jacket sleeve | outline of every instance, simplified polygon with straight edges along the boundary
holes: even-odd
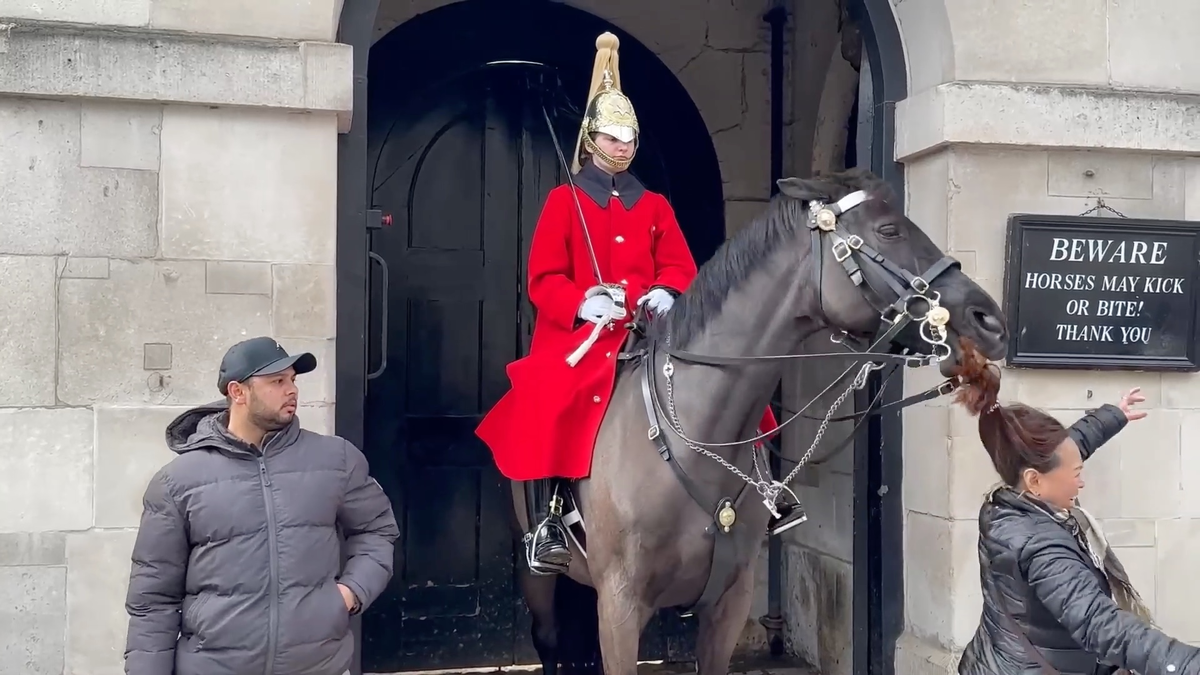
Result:
[[[1110,404],[1106,404],[1097,409],[1090,411],[1070,427],[1069,432],[1070,438],[1076,443],[1084,460],[1088,459],[1103,445],[1114,437],[1127,425],[1128,421],[1123,411],[1117,406]]]
[[[394,566],[394,544],[399,534],[391,503],[379,484],[368,473],[369,465],[364,455],[348,441],[345,445],[347,468],[347,482],[345,494],[337,515],[338,521],[345,535],[348,558],[342,575],[338,581],[349,588],[359,600],[358,612],[365,610],[385,589],[391,578]]]
[[[539,318],[544,318],[557,324],[566,331],[574,330],[576,316],[586,293],[577,286],[573,278],[573,266],[570,248],[573,219],[567,203],[570,195],[562,189],[554,189],[547,199],[532,236],[528,267],[528,284],[530,300],[538,312]]]
[[[655,279],[653,287],[664,287],[678,294],[684,292],[697,274],[697,267],[672,208],[665,198],[661,198],[661,204],[658,210],[652,241],[655,270]]]
[[[143,498],[143,511],[132,555],[132,566],[126,604],[129,621],[125,654],[125,670],[128,675],[164,675],[174,672],[175,650],[181,624],[181,608],[185,590],[186,569],[190,550],[185,520],[161,470],[151,479]]]
[[[1200,675],[1200,650],[1170,637],[1152,627],[1135,615],[1121,609],[1102,589],[1092,571],[1076,551],[1065,542],[1052,541],[1041,534],[1031,539],[1024,550],[1027,581],[1039,600],[1082,647],[1104,662],[1141,673],[1172,673],[1176,675]]]

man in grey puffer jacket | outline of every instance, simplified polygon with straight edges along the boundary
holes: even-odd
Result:
[[[366,457],[348,441],[301,430],[295,415],[298,397],[295,376],[315,370],[317,360],[309,353],[290,356],[271,338],[255,338],[232,346],[222,363],[217,387],[228,400],[187,411],[167,427],[167,445],[179,455],[153,477],[144,495],[144,510],[133,554],[127,608],[130,618],[125,656],[127,675],[343,675],[349,668],[353,651],[350,616],[365,609],[385,589],[393,572],[393,549],[398,530],[388,497],[369,475]],[[338,529],[345,535],[349,558],[342,567]]]

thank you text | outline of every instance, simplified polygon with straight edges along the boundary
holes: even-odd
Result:
[[[1091,222],[1086,219],[1051,218],[1022,220],[1017,216],[1010,226],[1007,296],[1010,326],[1015,340],[1008,359],[1014,365],[1113,366],[1186,368],[1195,353],[1195,290],[1197,267],[1197,231],[1189,227],[1167,227],[1159,221]]]

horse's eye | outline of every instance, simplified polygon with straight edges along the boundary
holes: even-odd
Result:
[[[878,235],[885,239],[892,239],[899,238],[901,234],[900,228],[896,225],[891,223],[885,223],[878,228],[877,231]]]

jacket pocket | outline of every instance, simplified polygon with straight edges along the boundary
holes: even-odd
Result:
[[[198,623],[201,617],[201,612],[204,607],[211,600],[211,594],[201,594],[196,596],[195,600],[191,602],[183,616],[183,628],[197,635],[200,633]]]
[[[345,602],[338,584],[336,582],[332,584],[332,590],[335,600],[337,612],[335,615],[334,629],[336,633],[331,637],[342,637],[345,633],[349,631],[349,623],[350,615],[349,611],[346,607]]]

